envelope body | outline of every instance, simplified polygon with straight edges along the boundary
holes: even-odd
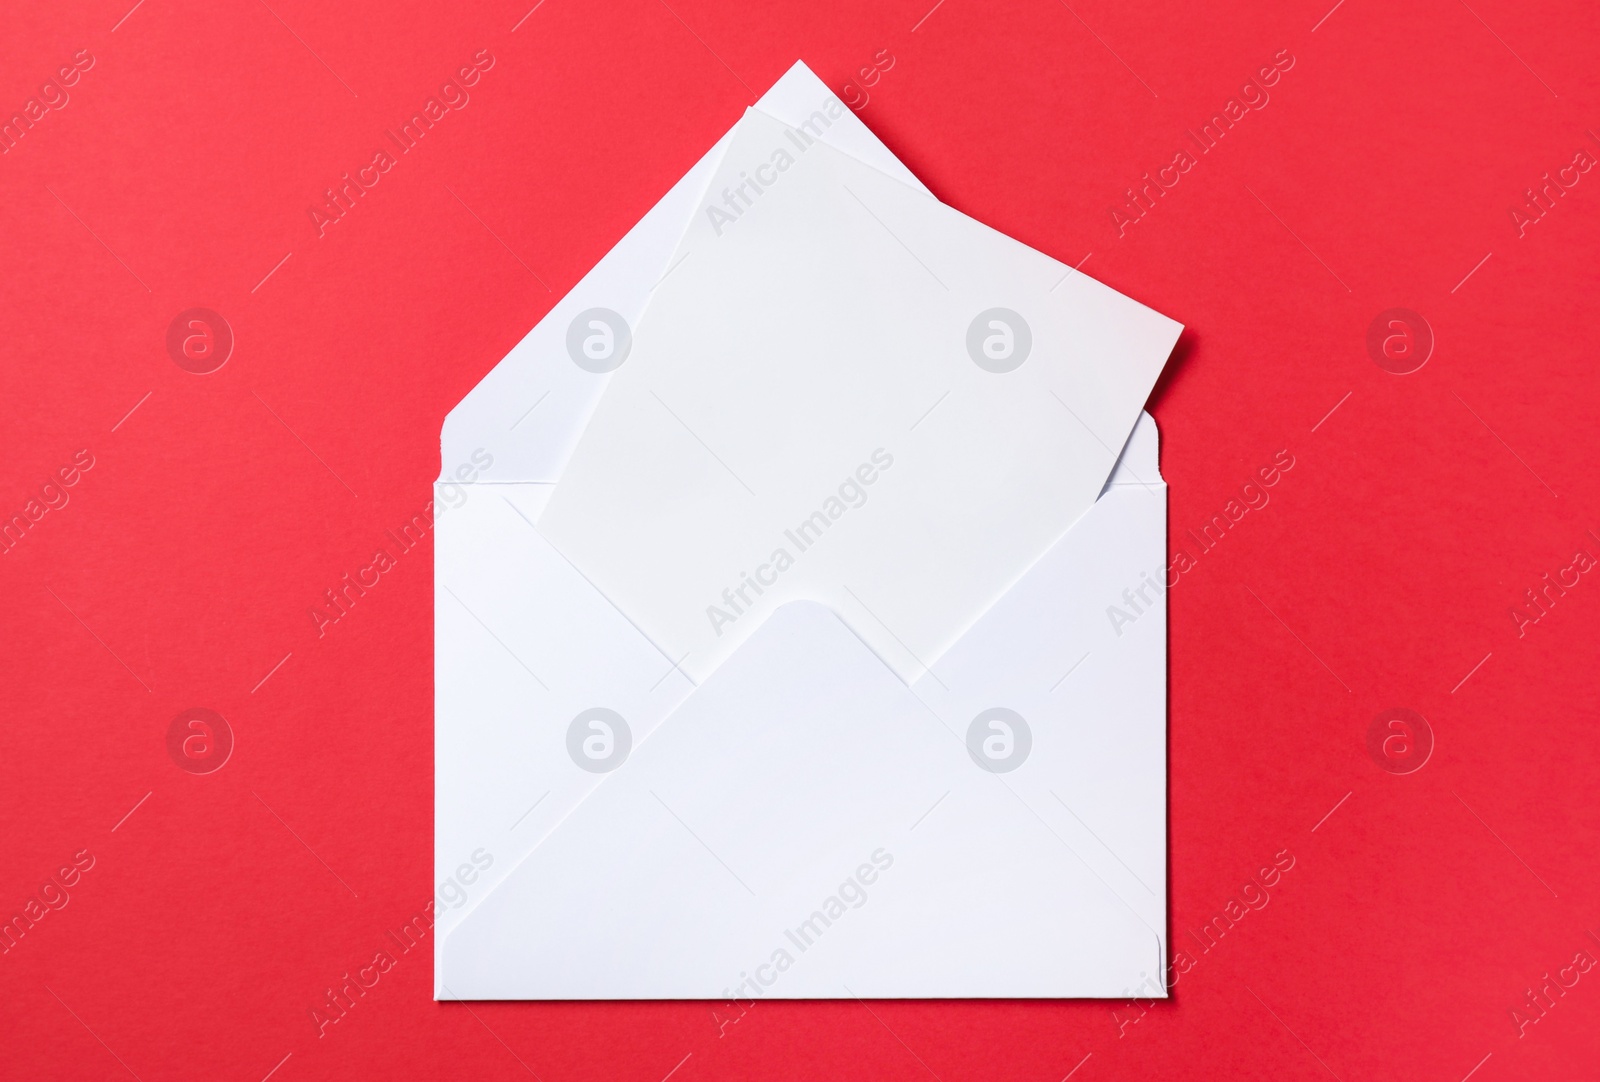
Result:
[[[1154,423],[1147,415],[1104,447],[1110,479],[1089,506],[954,634],[912,665],[873,647],[862,615],[813,598],[794,597],[765,611],[727,655],[690,670],[538,527],[646,311],[723,161],[730,132],[448,417],[442,442],[443,470],[435,491],[436,653],[435,997],[445,999],[1120,997],[1165,995],[1166,496]],[[790,127],[932,201],[908,171],[800,64],[759,102],[760,122]]]

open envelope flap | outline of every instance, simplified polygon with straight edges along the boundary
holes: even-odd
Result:
[[[1156,934],[1055,835],[1059,812],[1029,802],[1012,778],[976,768],[962,739],[947,728],[827,610],[808,602],[784,607],[447,937],[439,983],[448,998],[1040,997],[1123,994],[1131,971],[1160,964]],[[1051,770],[1044,747],[1031,769]]]
[[[606,384],[609,371],[626,359],[629,339],[687,224],[700,210],[700,199],[729,143],[726,135],[634,226],[449,414],[442,429],[442,483],[480,477],[497,481],[555,481]],[[925,188],[802,62],[797,62],[756,104],[758,110],[925,192]]]
[[[965,744],[976,716],[996,706],[1016,711],[1030,728],[1031,757],[997,776],[1083,888],[1107,909],[1074,909],[1075,934],[1096,938],[1131,921],[1118,958],[1074,963],[1044,986],[1023,981],[1006,993],[974,991],[982,985],[912,981],[895,994],[1117,996],[1143,984],[1165,957],[1165,608],[1158,593],[1132,628],[1107,622],[1105,604],[1161,567],[1165,540],[1165,488],[1156,463],[1156,426],[1147,416],[1137,426],[1106,494],[913,690],[924,706],[877,688],[884,678],[905,690],[857,640],[848,639],[850,663],[828,677],[803,680],[791,698],[756,696],[734,710],[740,731],[814,724],[794,717],[798,703],[830,714],[819,723],[848,725],[851,711],[816,698],[809,689],[825,683],[850,702],[891,696],[902,714],[939,727],[926,732],[951,745],[963,771],[994,781]],[[518,937],[561,936],[560,927],[517,923],[519,882],[543,882],[547,891],[581,886],[545,876],[542,852],[591,812],[588,803],[630,774],[647,750],[680,726],[722,723],[697,721],[730,695],[726,682],[694,712],[672,712],[690,691],[687,681],[532,529],[530,522],[550,485],[472,485],[472,501],[440,531],[439,640],[438,844],[441,879],[478,846],[493,864],[443,896],[436,933],[436,995],[441,998],[544,997],[629,994],[574,984],[559,987],[504,953]],[[573,722],[598,703],[614,709],[636,750],[614,773],[591,773],[574,766],[587,752],[569,747]],[[758,687],[787,688],[825,662],[805,636],[787,635],[781,658],[763,652]],[[637,886],[658,893],[679,883],[639,870]],[[837,622],[809,620],[825,645],[838,636]],[[842,784],[822,762],[816,783],[830,792]],[[790,981],[787,995],[838,995]],[[481,917],[497,930],[454,936]],[[994,959],[996,980],[1016,976],[1003,959]],[[739,967],[765,964],[772,948],[764,947]],[[700,788],[727,788],[721,777],[701,779]],[[717,986],[672,994],[720,996]],[[725,813],[750,820],[756,804]],[[780,760],[779,778],[792,773],[789,755]],[[609,865],[613,858],[596,849],[589,859]],[[762,770],[760,748],[747,769]]]

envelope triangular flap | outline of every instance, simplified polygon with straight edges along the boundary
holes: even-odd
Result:
[[[444,948],[440,984],[456,998],[616,999],[641,998],[1043,997],[1121,994],[1133,969],[1158,963],[1157,932],[1093,876],[1086,876],[1069,847],[1016,792],[1015,781],[975,767],[962,738],[948,729],[827,610],[813,603],[786,605],[452,932]]]
[[[595,265],[446,417],[441,436],[441,483],[458,483],[469,475],[462,467],[489,459],[493,464],[470,475],[498,482],[553,482],[606,385],[608,373],[579,366],[569,348],[568,335],[578,316],[598,309],[615,313],[622,323],[612,333],[636,325],[653,288],[665,272],[686,225],[700,209],[700,201],[727,147],[731,132],[704,155],[612,249]],[[797,62],[757,103],[756,109],[925,192],[925,188],[803,62]]]

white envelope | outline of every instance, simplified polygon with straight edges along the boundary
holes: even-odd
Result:
[[[699,162],[447,418],[442,439],[443,472],[436,486],[436,999],[530,999],[1120,996],[1161,976],[1167,955],[1165,890],[1165,604],[1155,574],[1164,564],[1166,504],[1153,421],[1139,421],[1098,501],[988,610],[908,686],[829,608],[806,601],[781,606],[698,687],[534,528],[607,381],[606,371],[663,275],[728,140]],[[901,180],[916,182],[802,64],[764,96],[757,109]],[[1138,597],[1136,622],[1114,627],[1105,609]]]

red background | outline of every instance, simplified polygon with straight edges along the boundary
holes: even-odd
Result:
[[[81,48],[96,58],[70,97],[0,158],[4,272],[0,514],[20,512],[50,474],[86,448],[96,463],[0,562],[5,752],[0,759],[0,911],[15,913],[79,849],[95,865],[0,963],[3,1077],[104,1079],[585,1078],[976,1078],[1479,1078],[1568,1077],[1600,1056],[1600,968],[1582,977],[1520,1033],[1511,1009],[1582,950],[1600,958],[1595,729],[1600,575],[1587,575],[1521,635],[1511,607],[1581,548],[1600,556],[1593,351],[1600,172],[1588,174],[1521,237],[1509,210],[1581,148],[1600,155],[1594,71],[1600,9],[1576,3],[1437,0],[1115,4],[893,0],[882,4],[629,0],[321,4],[300,0],[96,0],[9,13],[0,53],[0,111],[9,116]],[[761,1003],[724,1028],[705,1003],[436,1005],[423,952],[410,955],[322,1037],[308,1011],[431,897],[431,541],[320,637],[307,610],[429,500],[443,415],[798,56],[839,92],[880,49],[894,56],[860,115],[945,201],[1132,294],[1190,328],[1155,398],[1176,547],[1281,450],[1295,467],[1171,592],[1171,902],[1173,946],[1198,958],[1169,1002]],[[497,58],[471,96],[320,239],[306,209],[481,48]],[[1281,49],[1296,62],[1250,114],[1120,238],[1110,210]],[[219,710],[238,739],[228,764],[205,777],[182,772],[165,751],[168,723],[191,706]],[[223,369],[194,376],[166,355],[168,323],[195,305],[222,312],[238,341]],[[1420,372],[1390,375],[1367,355],[1367,326],[1392,306],[1421,312],[1438,341]],[[1368,724],[1392,706],[1421,712],[1437,743],[1421,771],[1389,774],[1366,751]],[[1296,859],[1269,899],[1205,954],[1193,936],[1274,852]]]

